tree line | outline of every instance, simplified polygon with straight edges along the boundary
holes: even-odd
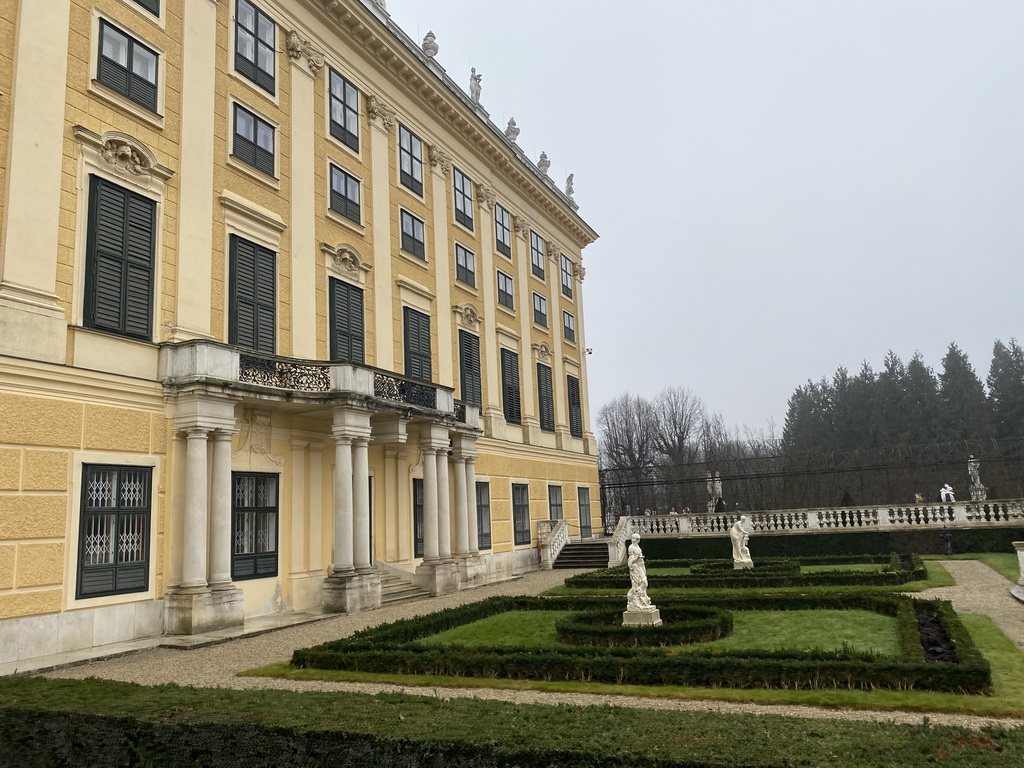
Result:
[[[1024,497],[1024,350],[1014,338],[1008,344],[996,340],[987,377],[983,383],[958,345],[950,343],[937,374],[918,352],[906,364],[891,350],[877,373],[866,361],[854,376],[843,366],[830,377],[798,387],[790,398],[781,439],[772,430],[731,429],[690,390],[673,386],[650,398],[625,393],[599,410],[602,484],[606,505],[612,513],[681,510],[707,511],[709,501],[719,509],[775,509],[913,502],[918,492],[931,502],[945,481],[957,488],[959,500],[969,498],[967,462],[972,455],[982,463],[982,478],[991,499]],[[721,502],[707,483],[707,472],[721,474]]]

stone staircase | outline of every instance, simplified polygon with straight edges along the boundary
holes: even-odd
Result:
[[[406,580],[389,572],[379,570],[381,587],[381,606],[402,602],[412,602],[426,599],[431,597],[430,593],[413,584],[411,580]]]
[[[608,568],[608,548],[606,540],[598,540],[596,541],[570,542],[560,552],[553,566],[558,569]]]

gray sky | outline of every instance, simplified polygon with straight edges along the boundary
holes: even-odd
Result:
[[[467,90],[471,65],[483,75],[482,103],[498,126],[514,115],[522,131],[518,143],[533,159],[546,150],[559,184],[572,171],[580,213],[602,238],[583,252],[588,274],[584,287],[592,417],[609,400],[626,391],[650,395],[669,385],[687,386],[733,426],[765,427],[771,417],[781,433],[788,398],[796,386],[868,360],[877,370],[890,347],[906,361],[918,349],[937,371],[949,342],[955,339],[984,379],[995,339],[1021,338],[1024,224],[1024,3],[1019,0],[682,0],[628,4],[606,0],[517,0],[513,4],[461,0],[387,0],[392,18],[416,41],[432,29],[441,48],[436,60]]]

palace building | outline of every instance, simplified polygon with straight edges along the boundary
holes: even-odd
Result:
[[[581,251],[597,238],[565,191],[517,147],[515,126],[497,127],[481,104],[478,79],[467,93],[437,61],[433,34],[419,44],[403,32],[376,0],[0,0],[0,663],[160,634],[191,634],[240,625],[248,617],[309,610],[360,611],[379,606],[393,585],[435,595],[495,581],[538,566],[538,522],[562,519],[574,538],[599,527],[597,452],[588,414]]]

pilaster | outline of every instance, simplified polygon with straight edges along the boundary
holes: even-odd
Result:
[[[367,94],[367,110],[371,128],[367,137],[370,143],[372,214],[374,281],[375,339],[374,366],[390,370],[400,369],[396,366],[394,342],[393,272],[391,258],[391,211],[390,190],[391,186],[389,157],[391,150],[392,130],[396,121],[396,112],[372,94]]]
[[[432,207],[433,223],[433,254],[436,302],[438,362],[437,380],[442,386],[454,387],[454,381],[452,322],[446,308],[451,306],[451,256],[449,242],[449,183],[452,158],[438,146],[432,145],[429,149],[429,157],[432,169],[431,178],[433,203]]]

